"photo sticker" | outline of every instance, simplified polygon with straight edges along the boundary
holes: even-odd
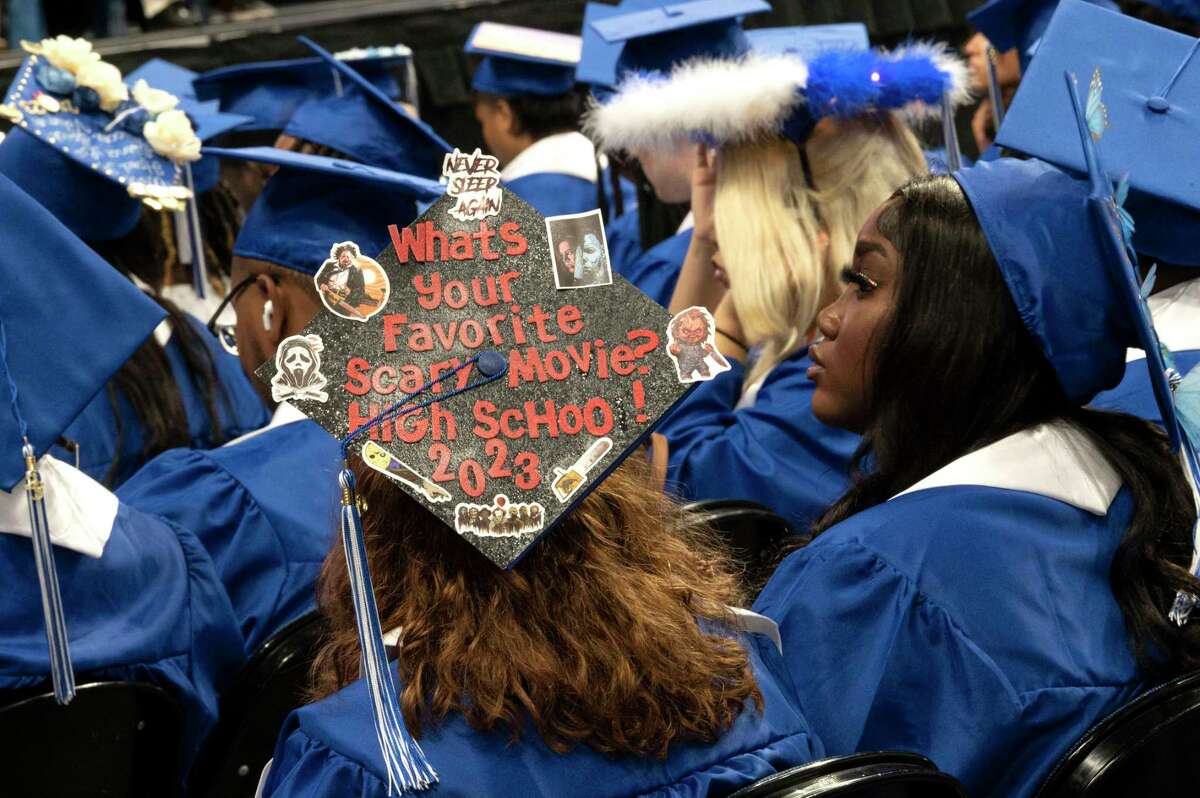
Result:
[[[704,307],[694,306],[681,311],[672,318],[668,326],[668,341],[667,352],[675,365],[679,381],[684,384],[711,380],[717,375],[729,370],[731,366],[715,346],[716,325],[710,312]]]
[[[322,340],[318,334],[290,336],[282,341],[276,351],[275,358],[276,373],[271,382],[272,398],[277,402],[286,401],[309,400],[325,403],[328,399],[328,393],[324,391],[327,381],[320,371],[321,364],[320,353],[324,348]]]
[[[371,468],[417,491],[432,503],[449,502],[452,497],[448,491],[417,472],[374,441],[368,441],[362,447],[361,454],[363,461]]]
[[[455,509],[455,528],[460,535],[466,532],[479,537],[502,538],[521,537],[541,530],[545,522],[545,512],[541,503],[511,503],[505,495],[497,494],[490,505],[481,505],[469,503],[459,503]]]
[[[553,262],[555,285],[559,290],[605,286],[610,286],[613,281],[611,266],[601,211],[597,209],[585,213],[546,217],[547,234]]]
[[[372,258],[362,255],[358,246],[352,240],[333,244],[331,248],[330,257],[324,261],[314,277],[314,281],[323,305],[332,313],[342,318],[365,322],[379,312],[387,303],[390,296],[390,283],[386,271]]]

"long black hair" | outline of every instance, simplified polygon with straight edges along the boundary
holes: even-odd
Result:
[[[119,406],[119,395],[124,395],[143,429],[142,460],[147,459],[167,449],[192,445],[189,423],[182,392],[163,347],[151,335],[105,386],[117,425],[117,443],[113,461],[104,481],[111,486],[119,472],[121,447],[124,435]],[[225,435],[218,407],[232,415],[232,404],[218,374],[212,353],[202,338],[206,333],[197,330],[174,303],[151,292],[147,293],[165,309],[192,385],[203,400],[208,417],[210,441],[215,445],[224,441]],[[90,246],[111,265],[127,277],[135,277],[151,287],[162,286],[169,261],[168,229],[163,226],[164,217],[144,209],[136,227],[123,238],[106,242],[90,242]]]
[[[873,341],[873,379],[867,382],[870,422],[853,462],[853,485],[814,525],[809,539],[850,516],[882,502],[959,457],[1033,425],[1065,419],[1086,433],[1121,477],[1133,496],[1134,513],[1129,527],[1117,550],[1110,571],[1111,587],[1124,617],[1132,649],[1146,673],[1171,673],[1200,666],[1200,622],[1178,627],[1166,618],[1178,589],[1200,594],[1200,583],[1188,574],[1194,509],[1187,484],[1161,430],[1148,422],[1128,415],[1080,407],[1069,400],[1035,339],[1026,331],[967,199],[951,177],[933,176],[916,179],[898,190],[878,217],[877,228],[901,252],[902,266],[890,321]]]

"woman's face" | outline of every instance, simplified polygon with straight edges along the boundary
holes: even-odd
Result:
[[[857,239],[853,263],[845,270],[846,285],[839,297],[818,314],[818,328],[824,339],[809,348],[813,364],[807,372],[815,384],[812,405],[814,414],[825,424],[862,433],[871,419],[868,398],[874,366],[874,348],[889,321],[899,277],[899,255],[894,246],[877,228],[877,218],[887,203],[874,211],[864,224]]]
[[[635,154],[658,199],[666,203],[684,203],[690,200],[692,172],[696,161],[695,146],[686,141],[677,145],[643,150],[639,150]]]

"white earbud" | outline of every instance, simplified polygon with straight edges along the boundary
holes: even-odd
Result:
[[[270,331],[271,327],[273,314],[273,302],[268,299],[264,304],[262,316],[262,322],[264,330]]]

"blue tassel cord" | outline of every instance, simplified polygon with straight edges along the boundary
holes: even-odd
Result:
[[[388,775],[389,796],[395,790],[400,794],[428,789],[438,782],[437,774],[405,726],[395,681],[387,657],[365,549],[365,539],[353,474],[346,464],[339,476],[341,492],[341,533],[351,586],[362,655],[362,676],[366,680],[372,701],[377,738]],[[474,366],[483,379],[414,404],[416,400],[438,383],[429,382],[397,401],[367,423],[342,439],[341,446],[344,462],[354,440],[387,421],[488,384],[500,378],[507,369],[507,361],[497,353],[485,351],[438,379],[447,381],[460,371]]]
[[[39,584],[42,607],[47,637],[52,685],[56,701],[62,705],[68,704],[75,696],[75,684],[64,613],[45,505],[44,486],[36,464],[36,455],[28,439],[28,427],[19,406],[18,389],[7,366],[7,331],[0,320],[0,365],[4,370],[10,396],[10,408],[22,439],[22,455],[26,469],[25,488],[35,559],[35,568]]]

